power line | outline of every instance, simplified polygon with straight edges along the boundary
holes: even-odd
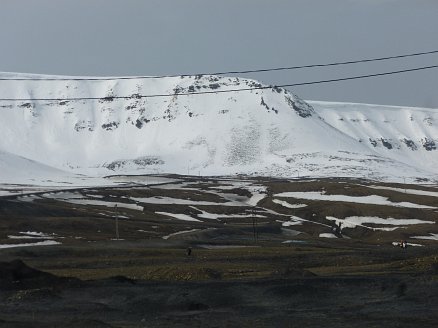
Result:
[[[169,94],[136,95],[130,96],[117,96],[95,97],[85,97],[63,98],[0,98],[0,101],[70,101],[93,100],[108,100],[110,101],[115,99],[150,98],[166,97],[185,96],[193,95],[212,94],[236,92],[250,91],[255,90],[270,89],[290,87],[311,85],[336,82],[384,76],[397,74],[417,71],[438,68],[438,65],[434,65],[430,66],[426,66],[408,69],[379,73],[332,79],[288,84],[263,86],[258,86],[247,88],[240,88],[223,90],[207,91],[199,91]]]
[[[210,75],[238,74],[252,73],[273,71],[290,70],[309,68],[323,67],[344,65],[360,63],[372,62],[379,61],[402,58],[418,56],[430,54],[438,53],[438,50],[434,50],[436,51],[423,52],[392,56],[367,59],[354,60],[352,61],[337,62],[322,64],[315,64],[296,66],[285,67],[271,68],[251,70],[241,71],[233,71],[225,72],[213,73]]]
[[[139,76],[117,77],[76,77],[70,78],[66,77],[38,78],[0,78],[0,81],[98,81],[121,80],[146,79],[156,79],[178,77],[200,76],[207,75],[216,75],[239,74],[257,73],[275,71],[292,70],[308,68],[326,67],[362,63],[381,61],[426,55],[438,53],[437,49],[432,51],[422,52],[399,55],[364,59],[319,64],[315,64],[296,66],[290,66],[270,68],[235,71],[227,71],[207,73],[190,74],[170,75],[148,76]]]

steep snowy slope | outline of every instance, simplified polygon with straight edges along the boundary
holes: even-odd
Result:
[[[150,173],[163,172],[211,175],[244,173],[283,176],[311,175],[316,176],[353,176],[380,178],[389,176],[430,178],[437,169],[431,166],[417,166],[413,157],[406,161],[405,154],[413,151],[408,148],[395,152],[384,152],[364,141],[371,138],[378,143],[379,135],[370,130],[359,135],[340,125],[335,118],[338,108],[316,104],[318,112],[294,95],[280,88],[224,93],[217,91],[260,86],[258,82],[252,80],[212,76],[181,77],[95,81],[0,81],[0,98],[51,99],[47,100],[0,101],[0,150],[35,160],[60,169],[103,174],[126,173]],[[427,121],[418,121],[418,138],[426,129]],[[3,73],[2,78],[35,76]],[[64,100],[64,98],[96,97],[96,100]],[[425,137],[437,140],[433,126]],[[398,126],[380,124],[388,131],[396,131]],[[172,95],[167,97],[142,98],[142,95]],[[425,158],[437,156],[435,151],[430,150]],[[210,94],[192,94],[199,91],[214,92]],[[383,139],[388,139],[393,135],[381,134]],[[405,137],[413,140],[410,134]]]

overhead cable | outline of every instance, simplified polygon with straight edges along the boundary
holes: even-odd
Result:
[[[172,93],[144,95],[118,96],[92,97],[53,98],[0,98],[0,101],[70,101],[93,100],[105,100],[141,98],[173,97],[180,96],[226,93],[268,89],[274,89],[299,86],[311,85],[344,81],[376,77],[391,75],[410,72],[432,69],[438,68],[438,65],[434,65],[430,66],[427,66],[394,71],[347,77],[332,79],[287,84],[263,86],[257,86],[246,88],[240,88],[220,90],[185,92],[178,92]]]
[[[209,75],[219,75],[240,74],[257,73],[275,71],[294,70],[298,69],[311,68],[336,66],[380,61],[420,56],[438,53],[437,49],[432,51],[421,52],[399,55],[382,57],[344,61],[327,63],[296,66],[291,66],[268,68],[261,69],[228,71],[206,73],[188,74],[170,75],[148,76],[138,76],[116,77],[36,77],[22,78],[18,77],[4,78],[0,78],[0,81],[99,81],[122,80],[147,79],[156,79],[180,77],[200,76]]]

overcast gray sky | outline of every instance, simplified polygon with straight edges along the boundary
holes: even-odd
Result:
[[[152,75],[194,73],[310,64],[438,50],[438,0],[193,0],[0,0],[0,71],[72,75]],[[293,88],[294,92],[306,99],[420,106],[438,108],[438,69],[371,79]],[[293,83],[371,73],[438,64],[438,54],[415,58],[323,69],[314,69],[242,75],[269,84]]]

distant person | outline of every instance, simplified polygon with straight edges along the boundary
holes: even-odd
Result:
[[[341,234],[342,226],[342,222],[339,222],[337,226],[336,227],[336,233]]]
[[[189,246],[186,250],[186,252],[187,256],[191,256],[192,250],[191,246],[190,248]]]
[[[407,242],[405,240],[401,240],[399,244],[399,245],[402,249],[406,249],[407,247]]]

